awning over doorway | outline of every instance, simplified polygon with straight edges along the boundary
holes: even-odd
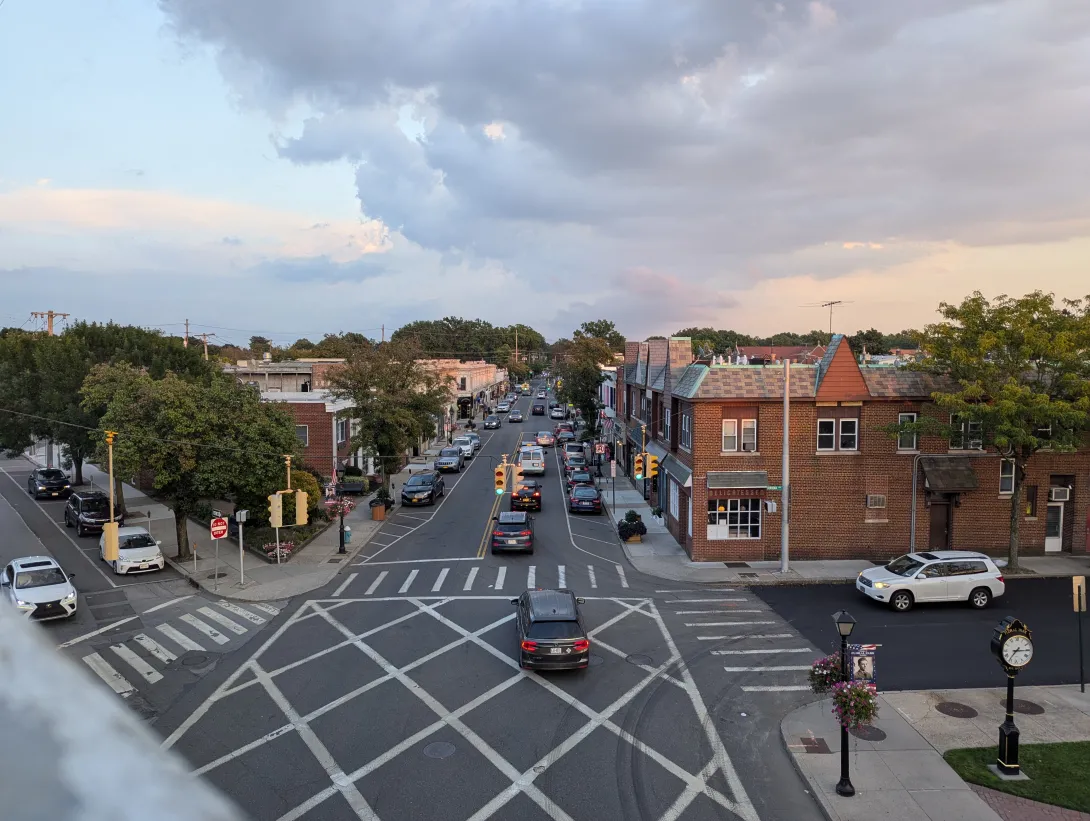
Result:
[[[692,470],[685,465],[672,455],[668,455],[662,461],[662,467],[668,474],[679,482],[683,487],[691,487]]]
[[[952,493],[970,491],[979,488],[979,483],[974,471],[971,457],[921,457],[920,466],[923,471],[927,484],[928,489],[934,492],[945,492]]]

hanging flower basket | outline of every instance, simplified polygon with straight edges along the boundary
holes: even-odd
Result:
[[[347,515],[354,509],[356,505],[355,501],[347,498],[336,498],[325,501],[325,506],[331,519],[342,515]]]
[[[818,695],[823,695],[829,692],[832,688],[841,678],[841,654],[837,652],[814,661],[808,674],[811,691]]]
[[[878,706],[876,691],[863,682],[838,682],[832,686],[832,711],[837,720],[845,729],[852,730],[872,723],[877,716]]]

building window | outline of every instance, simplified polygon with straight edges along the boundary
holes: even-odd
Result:
[[[1025,486],[1026,503],[1025,514],[1026,518],[1037,518],[1037,491],[1038,489],[1036,485]]]
[[[337,438],[337,443],[340,444],[346,442],[349,437],[349,432],[350,420],[346,418],[338,419],[336,424]]]
[[[723,452],[733,452],[738,450],[738,439],[737,432],[738,424],[737,420],[730,419],[722,420],[722,446],[721,448]]]
[[[952,415],[950,423],[952,428],[952,433],[950,441],[950,449],[955,450],[982,449],[982,430],[980,422],[967,419],[963,420],[956,415]]]
[[[671,442],[671,409],[664,407],[663,412],[663,434],[664,438],[667,442]]]
[[[464,391],[466,390],[467,382],[467,377],[464,376],[459,378],[459,390]]]
[[[759,539],[761,535],[761,500],[757,498],[746,498],[744,499],[724,499],[708,501],[708,539]]]
[[[757,448],[757,420],[753,419],[742,420],[742,434],[741,449],[745,452],[756,452]]]
[[[840,430],[839,449],[843,451],[853,451],[858,450],[858,419],[839,419]]]
[[[914,432],[903,432],[898,434],[897,445],[897,449],[904,451],[913,451],[917,450],[917,434]],[[898,416],[898,424],[908,424],[917,422],[917,414],[913,412],[911,413],[900,413]]]
[[[309,429],[307,425],[296,425],[295,428],[297,438],[304,447],[308,446],[309,442]]]
[[[683,412],[682,411],[681,417],[680,447],[690,451],[692,446],[691,425],[692,421],[691,412]]]
[[[1000,494],[1012,494],[1014,491],[1015,467],[1015,461],[1012,459],[1002,459],[1000,463],[1000,467],[999,490]]]
[[[669,508],[670,514],[675,521],[680,520],[679,509],[679,489],[676,483],[672,481],[668,483],[670,485],[669,498]]]
[[[832,419],[819,419],[817,423],[817,451],[831,451],[836,449],[835,434],[835,428],[836,420]]]

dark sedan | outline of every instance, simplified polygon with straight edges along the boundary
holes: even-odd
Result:
[[[537,482],[532,480],[523,480],[512,494],[510,506],[511,511],[520,510],[527,510],[542,511],[541,485]]]
[[[538,403],[540,404],[534,404],[531,409],[531,415],[545,415],[545,405]]]
[[[580,484],[574,486],[569,497],[569,510],[574,513],[579,512],[591,512],[597,514],[602,514],[602,503],[600,490],[592,485]]]
[[[527,669],[582,669],[588,667],[590,655],[590,641],[579,608],[584,601],[566,589],[553,590],[533,589],[510,601],[517,608],[516,625],[520,666]]]
[[[437,500],[445,495],[445,479],[436,471],[427,471],[414,474],[410,477],[403,487],[401,497],[403,504],[408,505],[434,504]]]
[[[576,471],[585,470],[588,468],[586,457],[581,455],[576,454],[569,456],[565,464],[565,469],[569,474]]]
[[[569,430],[559,430],[555,436],[555,444],[559,447],[568,442],[575,441],[576,438],[575,433]]]
[[[500,427],[501,423],[500,419],[494,415],[490,415],[485,418],[483,425],[485,429],[497,429]]]
[[[591,472],[585,468],[578,468],[568,473],[567,483],[569,490],[579,485],[594,485],[594,478]]]
[[[71,494],[71,488],[70,481],[63,471],[55,468],[41,468],[33,471],[28,479],[27,488],[29,493],[37,499],[42,497],[59,498],[65,498]]]

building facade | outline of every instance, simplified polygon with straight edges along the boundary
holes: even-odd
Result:
[[[660,383],[648,343],[638,343],[624,369],[624,396],[618,391],[618,417],[624,413],[630,454],[646,431],[648,452],[660,456],[660,475],[648,483],[648,499],[662,508],[669,530],[695,561],[758,561],[778,559],[784,510],[782,460],[785,382],[790,382],[790,556],[801,559],[842,558],[886,559],[909,549],[946,548],[1004,552],[1008,546],[1013,463],[984,448],[979,429],[965,423],[954,440],[890,434],[890,427],[940,412],[929,399],[943,385],[937,378],[895,367],[859,365],[842,336],[835,336],[817,364],[742,365],[693,360],[690,341],[682,338],[668,339],[664,375]],[[1027,465],[1020,525],[1020,543],[1024,552],[1087,552],[1090,452],[1054,453],[1043,449]]]
[[[502,391],[507,390],[507,370],[483,361],[464,362],[456,359],[421,360],[420,364],[443,377],[450,378],[450,397],[443,419],[437,421],[442,435],[449,435],[455,426],[456,420],[472,418],[486,404],[494,404]]]

